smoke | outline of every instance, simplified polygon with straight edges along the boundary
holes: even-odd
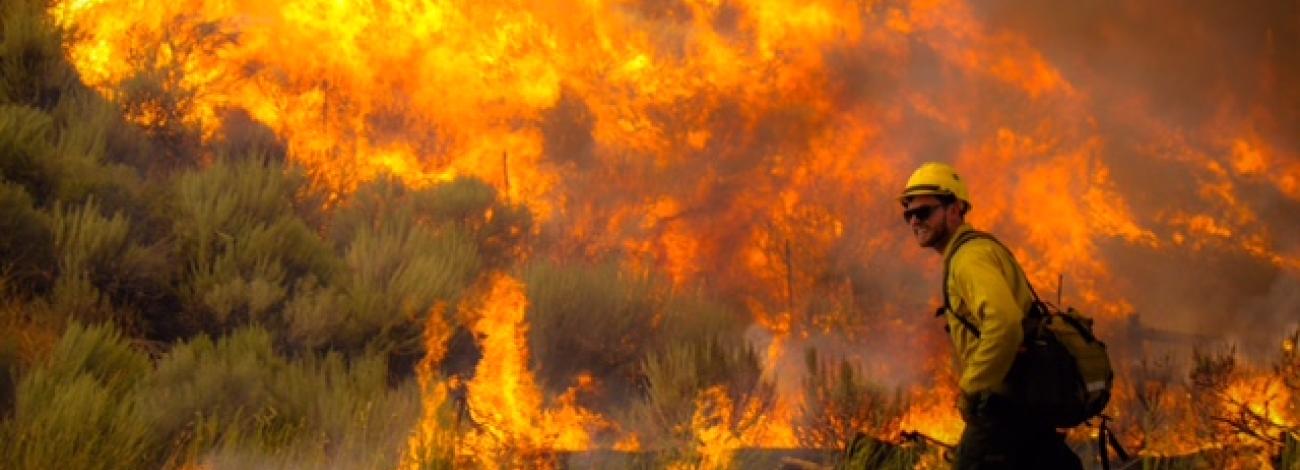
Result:
[[[1240,309],[1229,314],[1233,323],[1242,323],[1242,326],[1226,330],[1231,341],[1242,346],[1243,350],[1257,357],[1267,357],[1275,355],[1280,345],[1279,332],[1293,332],[1300,328],[1300,281],[1293,277],[1278,276],[1263,295],[1246,299]]]
[[[542,234],[536,254],[557,258],[619,258],[662,271],[685,288],[702,287],[736,305],[747,305],[758,323],[771,326],[785,310],[812,332],[838,332],[850,343],[926,335],[938,328],[928,313],[938,296],[938,257],[913,245],[898,218],[894,196],[908,173],[922,160],[954,162],[972,188],[972,222],[1008,241],[1040,284],[1066,276],[1066,300],[1108,320],[1135,313],[1154,328],[1216,335],[1264,345],[1291,323],[1287,293],[1300,273],[1300,88],[1300,11],[1295,2],[1086,2],[1061,5],[1026,0],[834,2],[642,0],[577,6],[460,4],[415,7],[406,15],[376,15],[373,7],[340,4],[322,18],[249,7],[238,22],[228,18],[237,6],[205,7],[173,19],[229,26],[241,40],[227,47],[202,85],[278,133],[292,157],[312,166],[339,165],[338,179],[365,178],[378,166],[422,182],[448,169],[482,177],[538,210]],[[125,34],[106,22],[102,34]]]
[[[782,310],[790,287],[799,315],[816,315],[819,307],[805,297],[828,296],[847,283],[851,305],[845,309],[866,330],[888,330],[887,338],[925,333],[927,308],[937,297],[937,259],[911,245],[896,218],[893,194],[911,167],[928,160],[956,162],[973,188],[975,223],[998,233],[1019,251],[1036,280],[1067,276],[1067,299],[1109,319],[1136,313],[1151,328],[1219,336],[1250,344],[1270,344],[1295,312],[1284,293],[1296,283],[1300,195],[1289,182],[1300,163],[1300,94],[1286,83],[1300,82],[1295,3],[1262,1],[1252,7],[1211,2],[1159,6],[1109,2],[1063,6],[1024,1],[989,1],[937,12],[906,2],[883,2],[855,9],[844,21],[869,32],[851,41],[783,45],[783,58],[748,82],[684,87],[641,108],[633,135],[654,142],[649,146],[601,135],[602,106],[641,102],[596,88],[567,88],[541,120],[548,158],[562,165],[567,205],[551,223],[552,233],[580,227],[577,253],[627,250],[627,240],[639,240],[652,263],[736,299],[755,299],[770,310]],[[738,1],[716,10],[692,9],[679,2],[639,2],[626,12],[653,40],[657,59],[690,71],[708,50],[701,38],[716,34],[744,55],[763,48],[761,7]],[[846,341],[865,351],[870,334],[845,330]],[[674,258],[674,240],[692,240],[684,258]],[[1262,169],[1241,161],[1243,151],[1260,154]]]
[[[1300,92],[1285,84],[1300,81],[1300,10],[1294,2],[1250,2],[1246,5],[1211,2],[1158,3],[1095,2],[1055,5],[1013,0],[975,3],[975,9],[989,27],[1024,37],[1089,98],[1085,115],[1104,142],[1096,157],[1110,169],[1114,184],[1139,223],[1174,244],[1161,252],[1106,241],[1105,262],[1122,282],[1114,290],[1156,327],[1226,337],[1241,343],[1242,349],[1264,352],[1260,345],[1274,347],[1279,333],[1295,328],[1296,308],[1292,294],[1298,275],[1295,263],[1282,267],[1241,247],[1253,243],[1294,261],[1300,198],[1286,182],[1300,158]],[[1174,214],[1200,214],[1226,229],[1221,235],[1179,245],[1177,238],[1195,236]],[[1243,152],[1257,152],[1262,161],[1255,163],[1239,161]]]

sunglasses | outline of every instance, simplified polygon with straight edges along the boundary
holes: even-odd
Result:
[[[937,205],[929,205],[921,206],[906,210],[903,213],[903,218],[906,223],[911,223],[913,218],[917,218],[921,221],[925,221],[929,219],[937,209],[943,207],[942,203]]]

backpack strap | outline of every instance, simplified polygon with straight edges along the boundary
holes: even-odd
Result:
[[[957,314],[952,308],[948,293],[948,283],[951,267],[951,261],[959,249],[966,243],[977,238],[993,238],[982,232],[973,230],[962,233],[955,241],[953,248],[943,260],[944,267],[942,281],[941,297],[943,305],[937,313],[937,317],[946,314],[951,314],[978,339],[981,335],[980,330],[974,325],[972,321],[964,316]]]
[[[994,242],[1011,256],[1017,270],[1021,269],[1012,252],[994,236],[986,232],[975,230],[970,230],[963,233],[953,242],[954,246],[944,259],[944,268],[942,282],[942,295],[943,307],[935,314],[940,317],[945,313],[951,314],[977,338],[981,335],[980,331],[970,319],[956,313],[952,308],[948,293],[948,281],[950,273],[952,259],[961,247],[970,241],[977,239],[987,239]],[[1027,284],[1035,303],[1041,303],[1040,298],[1025,275]],[[1035,310],[1031,307],[1031,311]]]

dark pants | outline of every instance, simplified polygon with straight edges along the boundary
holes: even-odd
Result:
[[[963,413],[966,420],[966,426],[958,443],[954,468],[958,470],[1022,469],[1081,470],[1082,466],[1078,456],[1064,443],[1064,436],[1048,425],[1036,422],[1001,397],[994,395],[982,398]]]

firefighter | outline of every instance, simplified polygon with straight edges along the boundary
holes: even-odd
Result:
[[[964,219],[971,206],[966,186],[952,167],[942,163],[924,163],[912,174],[899,198],[904,208],[903,216],[918,244],[951,259],[947,281],[950,310],[944,315],[952,344],[959,378],[960,397],[958,407],[966,425],[956,447],[955,469],[1081,469],[1081,462],[1065,443],[1063,435],[1051,426],[1022,411],[1023,407],[1007,395],[1004,382],[1023,339],[1021,321],[1033,300],[1027,279],[1011,254],[990,239],[974,239],[965,243],[954,254],[952,243],[963,233],[972,229]],[[963,321],[970,322],[978,336]]]

